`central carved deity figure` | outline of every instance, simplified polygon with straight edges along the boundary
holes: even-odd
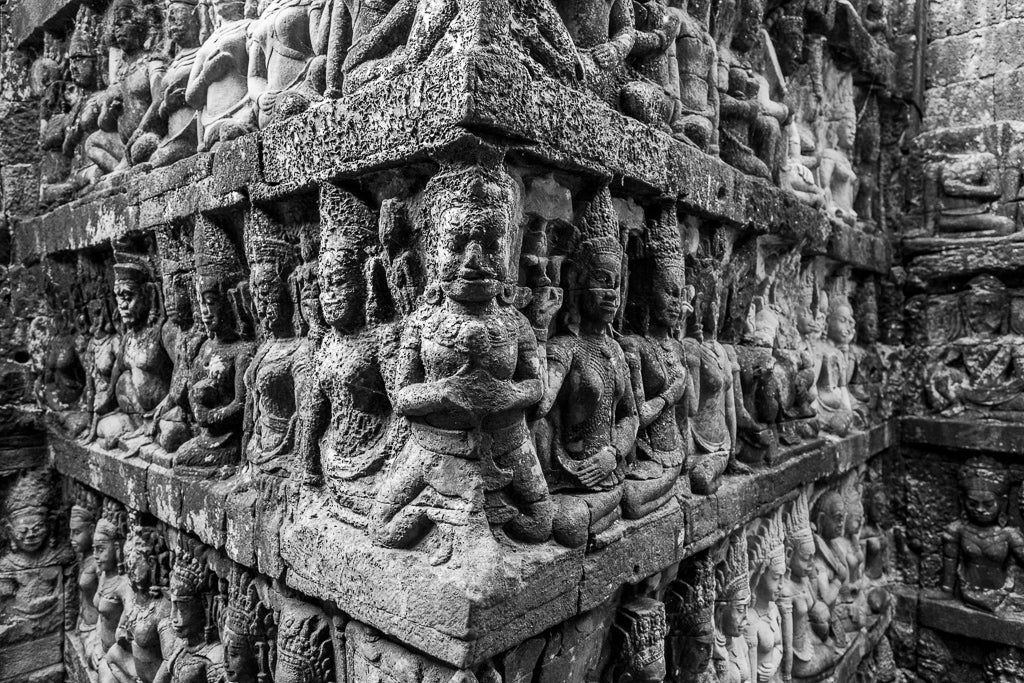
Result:
[[[536,339],[528,319],[511,305],[515,290],[508,273],[510,233],[516,228],[514,207],[520,203],[512,180],[497,159],[484,163],[446,162],[424,189],[425,230],[430,252],[430,283],[425,302],[408,318],[403,329],[396,373],[395,411],[407,418],[412,435],[380,484],[371,520],[375,542],[391,547],[412,547],[436,527],[430,561],[441,564],[450,558],[456,542],[488,543],[487,522],[524,541],[542,541],[551,534],[552,506],[526,422],[526,411],[541,399],[542,385]]]

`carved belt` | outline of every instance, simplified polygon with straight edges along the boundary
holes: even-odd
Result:
[[[493,456],[504,454],[522,445],[529,438],[529,432],[524,420],[509,426],[489,431],[473,430],[474,431],[444,429],[417,422],[410,423],[412,437],[420,447],[435,453],[470,459],[477,459],[489,454]]]

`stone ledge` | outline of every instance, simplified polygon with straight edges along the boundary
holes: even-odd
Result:
[[[637,194],[677,196],[684,212],[802,245],[808,255],[824,255],[857,268],[887,274],[893,250],[883,237],[830,223],[824,214],[799,203],[794,196],[761,180],[743,175],[717,158],[706,155],[551,79],[533,80],[519,64],[485,53],[471,53],[467,57],[447,59],[387,82],[374,84],[346,99],[314,106],[310,111],[227,144],[215,154],[199,154],[165,168],[148,171],[131,170],[93,193],[40,216],[17,220],[13,229],[16,255],[23,263],[53,252],[84,248],[132,230],[148,229],[188,215],[240,206],[248,195],[252,201],[270,201],[312,189],[317,182],[366,174],[403,164],[427,163],[431,152],[473,133],[492,140],[496,133],[513,145],[511,154],[532,163],[565,167],[595,178],[608,177]]]
[[[922,238],[904,243],[919,252],[929,245],[937,251],[920,255],[908,260],[907,269],[910,277],[923,283],[947,278],[951,276],[966,278],[983,273],[989,273],[997,275],[1018,272],[1024,265],[1024,236],[1017,233],[1004,238],[972,238],[956,241],[950,239]]]
[[[901,605],[901,610],[910,610],[912,614],[916,614],[917,625],[957,635],[1017,647],[1024,643],[1024,615],[998,615],[967,607],[956,599],[942,596],[935,591],[926,590],[916,591],[909,588],[896,592]]]
[[[909,445],[935,446],[946,449],[971,450],[1012,454],[1024,454],[1024,424],[1004,422],[994,420],[977,418],[907,417],[900,418],[900,442]]]
[[[214,481],[181,477],[151,458],[105,451],[51,433],[49,443],[53,465],[59,472],[114,497],[130,507],[145,512],[222,550],[233,560],[276,578],[283,574],[286,583],[310,596],[334,603],[351,616],[456,667],[477,663],[604,601],[625,583],[635,583],[717,542],[744,523],[792,498],[798,486],[848,471],[895,444],[895,422],[889,422],[841,440],[827,441],[750,475],[726,475],[717,494],[675,500],[643,520],[623,522],[623,538],[600,550],[588,554],[554,544],[522,545],[503,540],[497,555],[467,550],[462,566],[431,566],[425,553],[373,547],[364,531],[340,521],[331,502],[316,488],[279,486],[268,494],[236,479]],[[263,519],[262,511],[284,505],[278,537],[276,521]]]

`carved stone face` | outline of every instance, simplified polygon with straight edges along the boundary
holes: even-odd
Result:
[[[683,273],[675,269],[668,271],[661,272],[656,276],[652,294],[651,309],[652,321],[674,331],[680,327],[684,319],[684,296]]]
[[[223,20],[230,20],[242,18],[244,6],[244,0],[213,0],[212,5],[215,14]]]
[[[22,552],[31,554],[39,551],[46,541],[48,534],[48,524],[46,514],[41,511],[23,511],[15,514],[9,522],[9,527],[12,539],[18,549]]]
[[[810,307],[802,307],[798,314],[797,321],[798,330],[805,339],[818,339],[821,335],[821,326],[818,319]]]
[[[996,336],[1000,331],[1003,317],[1007,304],[1006,297],[998,292],[979,290],[970,290],[965,294],[963,308],[964,314],[971,329],[974,333],[984,336]]]
[[[116,7],[113,14],[113,36],[116,46],[127,52],[134,52],[141,48],[144,42],[147,26],[139,11],[127,3],[123,3]]]
[[[93,555],[96,560],[99,569],[104,572],[109,573],[116,571],[118,562],[116,541],[108,535],[97,533],[93,539]]]
[[[820,514],[817,519],[818,534],[828,541],[842,535],[845,528],[846,518],[846,511],[845,504],[841,496],[834,493],[826,494],[826,499],[822,501]]]
[[[120,317],[127,327],[135,329],[145,324],[148,317],[150,304],[146,295],[146,289],[142,283],[129,279],[119,279],[115,281],[114,292]]]
[[[163,280],[164,302],[168,319],[179,324],[192,317],[192,305],[186,277],[182,276],[166,275]]]
[[[588,271],[582,284],[583,288],[581,305],[583,316],[595,322],[610,324],[614,321],[620,305],[620,261],[612,254],[597,254],[591,261]]]
[[[165,29],[168,39],[180,45],[191,45],[198,41],[198,26],[196,20],[196,7],[182,2],[171,2],[167,9],[165,19]]]
[[[747,604],[734,601],[732,602],[721,603],[715,608],[719,611],[718,618],[718,622],[721,633],[728,638],[735,638],[743,635],[747,625]]]
[[[258,666],[248,640],[229,629],[224,629],[224,659],[226,679],[234,683],[243,683],[255,680],[258,673]]]
[[[77,85],[87,88],[91,87],[96,83],[97,69],[97,61],[95,57],[91,56],[72,56],[69,60],[69,70],[72,81]]]
[[[103,328],[104,324],[104,308],[102,302],[94,299],[87,303],[86,308],[90,325],[89,330],[92,337],[97,337]]]
[[[880,526],[888,526],[891,520],[888,496],[880,489],[873,492],[866,500],[865,512],[870,523]]]
[[[139,590],[147,590],[151,584],[152,558],[144,553],[140,552],[127,553],[126,564],[127,574],[130,582],[134,589]]]
[[[762,575],[757,586],[758,595],[764,599],[771,601],[777,600],[786,568],[784,562],[779,562],[773,562]]]
[[[964,506],[967,517],[973,523],[980,526],[990,526],[997,523],[1001,512],[1002,502],[999,496],[994,492],[982,489],[973,489],[964,492]]]
[[[761,25],[764,8],[762,0],[739,0],[739,15],[732,43],[733,47],[741,52],[748,52],[756,43]]]
[[[711,660],[713,649],[713,636],[686,638],[686,645],[683,649],[680,665],[683,680],[688,680],[706,671]]]
[[[71,546],[76,553],[83,554],[88,553],[92,548],[93,541],[94,523],[73,515],[70,519],[69,526],[69,538]]]
[[[231,311],[229,303],[217,287],[201,288],[198,293],[200,316],[201,320],[209,335],[213,337],[220,337],[231,323]]]
[[[361,303],[365,298],[365,291],[362,281],[362,273],[356,262],[357,252],[333,251],[325,251],[319,256],[318,279],[320,293],[319,300],[324,320],[329,325],[338,329],[352,330],[360,326],[362,311]]]
[[[263,262],[253,263],[250,279],[256,312],[266,329],[271,330],[276,329],[285,320],[288,303],[288,293],[286,284],[281,278],[279,270],[274,264]]]
[[[829,315],[828,320],[828,336],[835,343],[841,345],[847,345],[853,341],[855,332],[855,320],[853,316],[852,310],[849,305],[842,304],[836,306]]]
[[[794,549],[790,561],[790,571],[793,577],[799,579],[813,575],[813,559],[815,551],[813,539],[807,538],[800,540]]]
[[[172,628],[177,636],[187,641],[201,635],[204,629],[204,608],[201,600],[191,596],[187,597],[178,597],[172,595],[170,599],[171,605],[170,616]]]
[[[864,510],[863,505],[850,503],[847,506],[845,525],[845,535],[849,537],[856,537],[860,532],[863,525],[864,515]]]

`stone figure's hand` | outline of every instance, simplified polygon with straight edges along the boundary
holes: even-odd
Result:
[[[606,446],[596,454],[585,462],[585,463],[576,473],[577,477],[583,485],[590,487],[597,485],[602,481],[614,470],[616,462],[616,452],[614,447]]]
[[[620,61],[620,55],[614,46],[609,43],[604,43],[593,48],[591,53],[593,58],[598,66],[603,69],[610,69]]]

